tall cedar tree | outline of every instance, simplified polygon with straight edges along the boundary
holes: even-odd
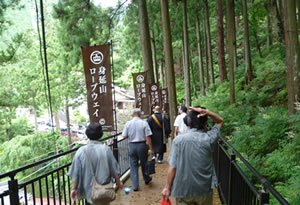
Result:
[[[248,11],[247,0],[242,0],[243,8],[244,29],[244,50],[246,69],[245,76],[245,80],[246,84],[250,83],[251,80],[252,82],[253,76],[252,66],[251,57],[251,53],[249,36],[248,19]]]
[[[287,79],[288,93],[288,111],[289,115],[294,114],[296,111],[295,107],[297,102],[300,103],[300,55],[298,35],[297,29],[296,10],[296,0],[284,0],[284,17],[285,31],[286,53]]]
[[[223,16],[223,11],[222,4],[223,4],[222,0],[217,0],[217,13],[218,37],[218,59],[219,65],[220,81],[221,85],[225,79],[226,81],[227,79],[227,74],[225,61],[225,57],[224,40],[224,35]]]
[[[148,71],[148,75],[147,73],[148,79],[148,83],[153,83],[154,81],[153,63],[152,56],[151,46],[150,39],[150,33],[148,20],[147,7],[146,0],[137,0],[138,4],[139,12],[139,18],[140,32],[143,57],[144,71]]]
[[[230,91],[230,103],[233,104],[235,103],[235,89],[234,80],[235,56],[235,28],[234,17],[234,0],[226,0],[226,6],[227,26],[227,42],[228,46],[229,62],[229,71]]]
[[[175,118],[177,114],[177,104],[176,89],[175,78],[174,65],[173,58],[172,41],[169,12],[168,4],[168,0],[160,0],[161,10],[162,32],[163,36],[164,56],[166,66],[167,84],[168,92],[169,106],[170,120],[171,124],[173,124],[175,120]]]
[[[212,52],[211,37],[210,26],[210,22],[209,18],[210,18],[208,2],[207,0],[203,0],[205,11],[205,21],[206,33],[207,39],[208,59],[208,63],[210,71],[210,82],[211,80],[212,84],[215,84],[214,73],[213,57]]]
[[[197,40],[198,58],[199,76],[201,88],[201,95],[204,96],[205,96],[205,89],[204,76],[203,59],[203,53],[201,43],[200,27],[199,23],[200,24],[199,18],[197,15],[196,20],[196,28]]]
[[[188,30],[188,26],[187,7],[187,0],[183,0],[183,36],[184,54],[184,67],[183,65],[184,71],[184,80],[185,88],[186,102],[186,106],[190,106],[191,104],[191,93],[190,76],[190,72],[189,53],[189,45]]]

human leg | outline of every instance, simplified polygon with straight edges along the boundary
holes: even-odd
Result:
[[[149,175],[145,174],[146,170],[146,166],[145,165],[147,161],[148,155],[148,145],[146,144],[140,144],[139,148],[138,149],[139,161],[140,159],[142,171],[144,181],[146,182],[144,183],[149,183],[149,180],[150,182],[152,178]]]
[[[158,162],[161,161],[162,163],[163,159],[164,153],[159,153],[158,158]]]
[[[191,197],[176,199],[176,201],[177,205],[212,205],[212,194],[208,194],[210,195],[203,196],[199,196]]]
[[[130,143],[129,145],[129,149],[130,165],[130,177],[132,182],[133,188],[133,190],[138,190],[139,186],[138,168],[138,161],[139,159],[137,151],[137,145],[135,144]]]

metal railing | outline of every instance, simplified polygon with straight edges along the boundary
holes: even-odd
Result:
[[[286,205],[290,205],[271,185],[268,181],[255,170],[242,155],[229,144],[221,137],[217,144],[217,148],[214,152],[214,160],[217,178],[218,178],[218,184],[219,194],[222,202],[228,205],[266,205],[270,204],[269,202],[270,194],[272,194],[279,204]],[[249,176],[246,175],[242,169],[241,166],[245,167],[254,177],[254,181],[249,179]],[[257,188],[261,186],[261,189]]]
[[[71,165],[70,160],[62,164],[60,160],[58,167],[46,173],[37,176],[24,182],[19,181],[16,176],[18,173],[22,173],[29,170],[35,171],[47,163],[49,164],[61,158],[77,151],[79,147],[63,152],[39,161],[19,168],[0,175],[0,180],[7,178],[10,178],[7,182],[7,188],[3,191],[0,190],[0,205],[17,205],[21,204],[28,205],[32,204],[37,205],[41,205],[45,204],[52,205],[71,204],[71,181],[67,173]],[[121,133],[114,135],[100,140],[107,143],[113,150],[114,155],[119,163],[122,175],[129,170],[128,143],[128,139],[117,140],[117,138]],[[83,200],[75,202],[75,204],[85,204],[87,203]]]

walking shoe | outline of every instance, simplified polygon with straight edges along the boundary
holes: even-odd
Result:
[[[163,160],[161,160],[156,161],[160,164],[164,163],[161,161]]]
[[[152,177],[150,176],[149,180],[145,181],[146,186],[147,185],[152,181]]]
[[[157,158],[154,156],[152,156],[152,160],[155,160]]]

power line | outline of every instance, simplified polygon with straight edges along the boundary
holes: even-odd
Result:
[[[50,86],[48,70],[47,54],[46,45],[45,29],[44,20],[43,2],[43,0],[40,0],[41,19],[42,27],[42,31],[43,43],[44,53],[45,67],[47,83],[48,91],[49,102],[50,110],[51,121],[52,125],[54,124],[53,121],[52,108],[51,95]],[[54,134],[54,129],[52,126],[52,130]],[[56,142],[56,139],[55,140]]]
[[[48,112],[48,116],[50,119],[49,101],[48,103],[47,92],[47,88],[45,76],[44,69],[44,63],[42,51],[42,44],[40,32],[39,23],[39,14],[38,9],[37,0],[35,0],[36,19],[38,36],[39,40],[39,49],[42,66],[42,70],[41,71],[43,76],[44,86],[44,94],[47,105]]]

